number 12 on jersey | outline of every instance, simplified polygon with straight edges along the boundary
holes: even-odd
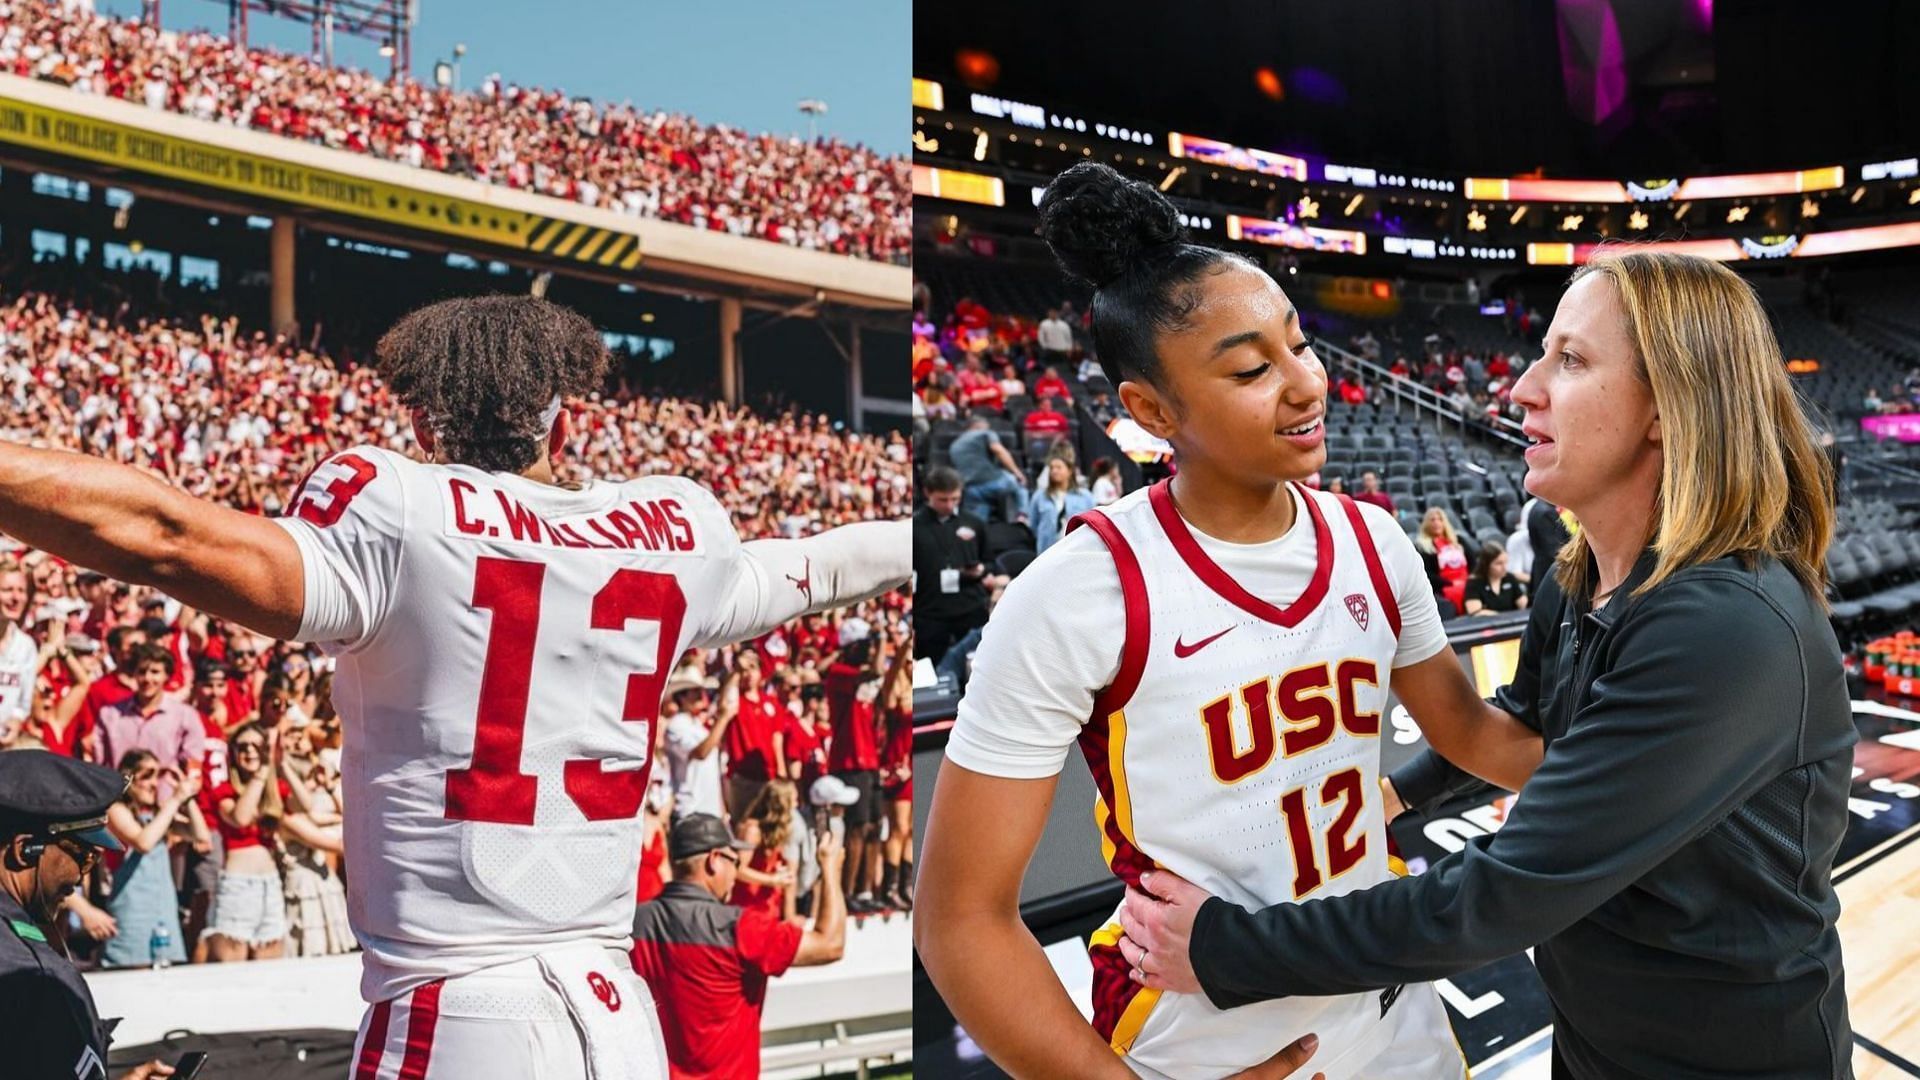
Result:
[[[477,561],[472,606],[492,613],[479,696],[473,756],[469,767],[451,770],[446,774],[445,815],[448,819],[522,825],[534,824],[539,778],[520,769],[546,565],[531,561],[482,555]],[[621,720],[656,723],[661,696],[685,616],[687,602],[675,576],[622,567],[593,596],[590,608],[590,628],[621,633],[632,620],[659,622],[659,643],[652,672],[628,674]],[[575,759],[563,763],[563,783],[569,798],[589,820],[629,819],[639,812],[652,762],[650,752],[645,767],[608,773],[599,760]]]
[[[1294,899],[1301,899],[1360,863],[1367,850],[1367,837],[1363,830],[1355,840],[1349,840],[1349,835],[1364,806],[1364,780],[1359,768],[1348,768],[1329,776],[1320,787],[1319,800],[1324,806],[1342,801],[1342,809],[1326,832],[1327,869],[1324,874],[1318,861],[1306,801],[1307,787],[1295,788],[1282,795],[1279,802],[1294,859],[1295,871],[1293,883]]]

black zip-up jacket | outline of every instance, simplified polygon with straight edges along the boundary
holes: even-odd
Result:
[[[1189,946],[1195,971],[1209,998],[1222,1009],[1281,996],[1353,993],[1450,976],[1533,946],[1535,963],[1554,1005],[1554,1045],[1572,1080],[1850,1077],[1851,1039],[1830,870],[1846,825],[1855,732],[1838,646],[1819,601],[1774,559],[1750,568],[1734,556],[1682,570],[1640,597],[1630,595],[1654,567],[1649,551],[1608,605],[1596,612],[1546,583],[1525,633],[1516,677],[1493,700],[1545,737],[1546,754],[1501,828],[1434,864],[1427,872],[1348,895],[1250,912],[1215,898],[1200,909]],[[1429,752],[1394,774],[1395,785],[1411,808],[1431,808],[1478,783]]]

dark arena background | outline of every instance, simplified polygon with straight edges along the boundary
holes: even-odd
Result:
[[[1920,952],[1920,708],[1881,662],[1907,648],[1920,606],[1920,102],[1920,11],[1914,5],[1500,0],[1463,7],[1371,1],[1192,6],[980,2],[917,11],[914,80],[915,469],[944,465],[969,416],[985,416],[1032,483],[1062,440],[1090,479],[1103,459],[1118,494],[1166,473],[1166,451],[1130,425],[1091,355],[1086,291],[1066,281],[1035,234],[1035,208],[1048,180],[1078,161],[1104,162],[1165,192],[1196,239],[1259,260],[1298,303],[1329,376],[1328,462],[1317,483],[1356,492],[1371,471],[1410,536],[1436,511],[1470,553],[1495,544],[1518,571],[1532,554],[1513,378],[1534,357],[1569,272],[1606,242],[1643,241],[1723,260],[1750,280],[1764,301],[1794,383],[1841,476],[1838,536],[1829,557],[1833,628],[1847,654],[1859,741],[1847,834],[1836,864],[1858,1078],[1920,1077],[1920,1015],[1911,970]],[[1022,913],[1083,1010],[1090,1009],[1086,936],[1108,919],[1121,891],[1101,860],[1091,779],[1074,753],[1022,892]],[[1438,984],[1477,1080],[1548,1076],[1552,1014],[1527,954]],[[967,668],[967,643],[927,662],[916,690],[917,814],[925,814]],[[916,1068],[925,1077],[998,1076],[916,967]],[[1414,873],[1504,821],[1503,799],[1402,816],[1392,830]],[[1524,613],[1453,617],[1447,630],[1460,661],[1487,694],[1511,676]],[[1010,578],[1030,562],[1037,540],[1027,525],[989,520],[992,568]],[[1381,752],[1388,771],[1422,746],[1419,730],[1396,708]]]
[[[905,518],[910,508],[908,345],[910,162],[839,137],[824,102],[804,101],[783,135],[526,84],[509,54],[467,64],[412,53],[419,20],[464,20],[469,5],[373,0],[165,0],[114,2],[0,1],[0,428],[8,440],[86,451],[144,467],[191,491],[256,513],[281,514],[298,481],[327,452],[365,442],[417,453],[409,426],[371,367],[375,340],[405,312],[442,298],[490,293],[543,295],[592,319],[615,356],[606,385],[579,402],[559,480],[684,475],[716,492],[743,538],[802,536],[850,521]],[[99,677],[105,631],[133,625],[183,660],[174,693],[198,706],[209,727],[208,788],[226,770],[223,734],[257,713],[293,732],[315,790],[336,791],[339,733],[324,660],[7,541],[0,563],[0,610],[45,651],[15,715],[0,716],[0,748],[92,752],[58,704]],[[360,958],[339,919],[306,925],[284,959],[235,964],[113,965],[101,956],[113,936],[145,944],[155,923],[76,916],[66,932],[104,1016],[119,1017],[109,1073],[197,1048],[213,1051],[202,1079],[345,1075],[361,1015]],[[878,906],[850,921],[844,959],[777,978],[766,992],[760,1065],[772,1077],[902,1073],[910,1053],[909,921],[903,910]],[[757,649],[769,692],[794,713],[827,713],[813,702],[843,619],[858,614],[886,642],[905,642],[907,598],[897,593],[827,616],[810,616],[752,643],[684,658],[709,689]],[[726,42],[651,39],[638,50],[705,49],[729,64]],[[288,26],[311,51],[249,43]],[[373,58],[368,71],[335,57],[336,40]],[[197,915],[182,891],[188,949]],[[541,22],[562,14],[542,4],[522,13]],[[201,693],[216,667],[227,690]]]

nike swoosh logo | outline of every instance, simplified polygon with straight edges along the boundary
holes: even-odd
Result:
[[[1174,653],[1177,658],[1188,658],[1232,630],[1235,626],[1230,626],[1215,634],[1188,645],[1177,638],[1174,647]]]

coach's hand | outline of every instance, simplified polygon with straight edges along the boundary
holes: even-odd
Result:
[[[1267,1061],[1232,1075],[1228,1080],[1285,1080],[1294,1075],[1311,1057],[1317,1049],[1318,1042],[1316,1034],[1308,1034],[1282,1050]],[[1325,1080],[1325,1073],[1314,1073],[1312,1080]]]
[[[1139,888],[1128,888],[1119,917],[1124,933],[1119,945],[1131,968],[1129,978],[1146,987],[1193,994],[1201,991],[1189,954],[1189,944],[1197,912],[1211,896],[1203,889],[1166,870],[1152,870],[1141,875]]]

